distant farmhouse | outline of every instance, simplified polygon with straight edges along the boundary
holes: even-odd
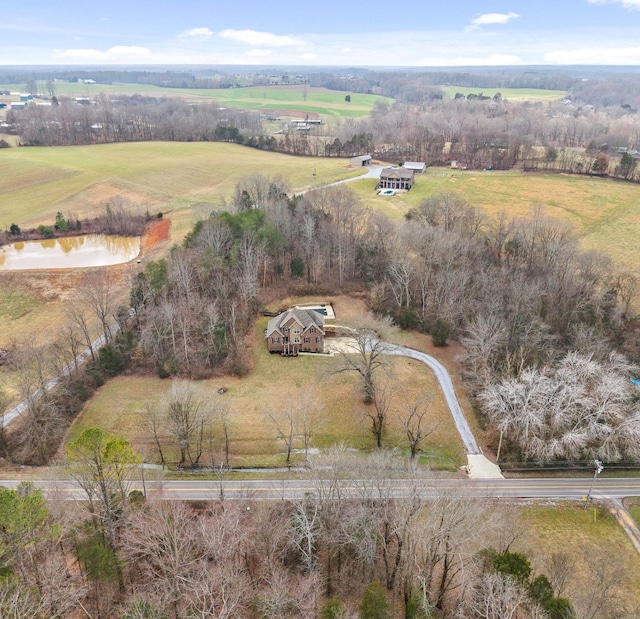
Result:
[[[381,189],[406,190],[406,191],[410,190],[414,183],[414,171],[405,168],[390,167],[382,169],[380,175],[380,180],[377,187]]]
[[[323,352],[325,335],[325,316],[315,309],[306,309],[294,307],[269,320],[265,335],[269,352],[274,353],[279,353],[286,356],[294,356],[301,352]]]

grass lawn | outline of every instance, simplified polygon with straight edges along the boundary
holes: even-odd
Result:
[[[534,205],[542,205],[547,216],[569,223],[580,236],[582,248],[603,251],[619,262],[635,267],[640,260],[640,247],[637,242],[640,231],[640,185],[607,179],[559,174],[527,173],[516,171],[499,172],[469,171],[454,171],[442,168],[431,168],[424,174],[416,176],[416,183],[409,193],[386,197],[375,194],[375,180],[363,179],[349,184],[368,206],[384,211],[392,218],[401,219],[409,209],[420,204],[426,197],[445,191],[457,193],[470,203],[481,208],[490,216],[502,211],[513,217],[527,217]]]
[[[530,558],[537,573],[548,573],[552,553],[567,553],[574,564],[571,574],[571,584],[567,596],[574,600],[579,596],[587,596],[596,585],[590,576],[591,567],[596,566],[604,568],[605,572],[615,576],[620,581],[615,588],[632,608],[640,605],[640,557],[623,531],[605,508],[597,509],[595,522],[593,509],[584,511],[580,502],[569,502],[552,505],[531,504],[519,510],[519,523],[522,528],[522,536],[514,545],[514,550],[522,551]]]
[[[215,406],[219,401],[230,408],[232,466],[280,466],[285,464],[283,443],[278,442],[274,426],[264,411],[269,411],[278,419],[289,406],[298,406],[308,395],[317,405],[313,414],[319,421],[317,432],[312,440],[313,446],[322,448],[341,442],[354,448],[368,450],[375,446],[361,400],[360,383],[351,373],[333,374],[338,358],[302,355],[296,358],[283,358],[278,355],[270,355],[263,344],[262,334],[268,319],[262,317],[256,323],[252,370],[245,378],[223,377],[199,382],[210,395]],[[424,440],[422,462],[441,469],[454,470],[466,462],[460,440],[435,378],[427,367],[414,360],[390,357],[389,378],[394,387],[394,411],[389,414],[385,442],[388,447],[404,447],[401,422],[395,411],[402,414],[404,407],[429,394],[431,398],[426,426],[435,426],[435,431]],[[71,429],[69,438],[73,438],[85,428],[97,426],[127,438],[149,459],[157,459],[152,442],[138,430],[138,415],[147,400],[159,404],[170,386],[170,381],[149,377],[124,376],[115,378],[102,387],[89,402]],[[229,390],[223,395],[216,394],[221,386]],[[338,299],[335,306],[340,309],[346,302]],[[297,440],[294,448],[302,448],[302,440]],[[174,450],[170,455],[175,460],[176,454]]]
[[[500,93],[503,99],[522,101],[545,101],[560,100],[566,96],[566,91],[529,88],[482,88],[462,86],[442,86],[446,96],[450,98],[454,98],[455,94],[459,92],[465,95],[472,94],[483,94],[489,97],[493,97],[496,93]]]

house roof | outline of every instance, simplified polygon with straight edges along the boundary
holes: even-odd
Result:
[[[369,161],[373,158],[372,157],[371,155],[362,155],[358,156],[355,156],[350,159],[358,159],[362,161]]]
[[[399,168],[392,167],[388,168],[384,168],[380,174],[380,178],[402,178],[413,179],[414,175],[414,171],[404,168]]]
[[[270,319],[267,326],[266,333],[267,338],[272,333],[276,331],[282,335],[281,327],[292,319],[299,323],[305,330],[312,326],[318,328],[324,334],[324,316],[315,310],[309,310],[296,307],[288,310],[277,316]]]
[[[410,162],[408,161],[403,164],[403,168],[414,170],[423,170],[427,167],[425,162]]]

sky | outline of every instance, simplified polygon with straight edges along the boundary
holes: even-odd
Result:
[[[319,0],[304,3],[276,0],[110,0],[6,0],[0,12],[0,65],[102,65],[205,64],[333,66],[353,67],[547,65],[640,65],[640,0],[474,0],[393,2],[388,0]]]

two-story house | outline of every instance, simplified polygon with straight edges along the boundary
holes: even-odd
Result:
[[[295,307],[269,320],[265,335],[269,352],[273,353],[277,352],[286,355],[296,355],[300,352],[324,352],[325,329],[324,324],[325,316],[314,310]]]

